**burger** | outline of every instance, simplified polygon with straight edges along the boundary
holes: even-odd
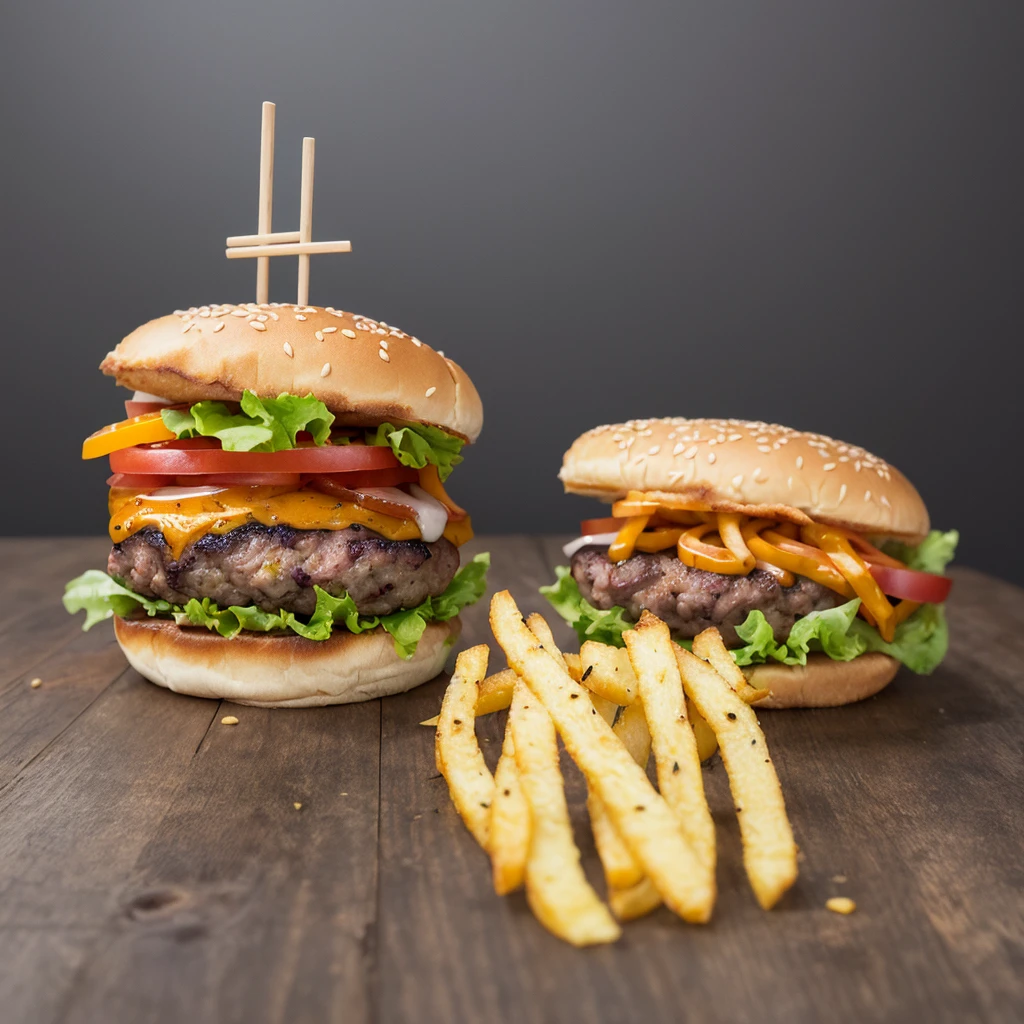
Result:
[[[571,564],[557,568],[558,582],[541,590],[581,638],[618,646],[645,608],[664,620],[684,647],[701,631],[714,625],[753,685],[772,691],[759,705],[775,708],[842,705],[876,694],[892,680],[901,664],[918,673],[932,673],[947,652],[948,636],[943,606],[952,583],[943,573],[955,550],[958,533],[931,531],[928,512],[918,492],[898,470],[860,447],[778,425],[738,420],[667,418],[600,426],[580,436],[565,454],[559,476],[566,491],[611,503],[612,517],[583,521],[580,535],[563,549]]]
[[[331,307],[249,303],[183,309],[140,326],[107,355],[99,368],[135,394],[126,403],[127,419],[104,428],[84,441],[83,458],[109,457],[109,533],[113,544],[105,572],[91,570],[67,585],[64,602],[69,612],[86,611],[85,628],[112,616],[115,635],[130,664],[150,681],[182,693],[268,706],[307,706],[363,700],[408,689],[437,675],[460,631],[459,610],[484,594],[488,556],[480,555],[460,567],[460,547],[473,537],[469,516],[447,494],[445,481],[482,428],[482,401],[468,376],[456,363],[396,327]]]

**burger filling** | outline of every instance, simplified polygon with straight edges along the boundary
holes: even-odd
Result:
[[[613,506],[613,517],[582,523],[583,535],[564,549],[572,564],[558,568],[558,583],[541,590],[584,641],[591,640],[622,646],[622,636],[647,608],[669,624],[678,643],[686,645],[704,628],[717,627],[740,666],[775,660],[789,665],[806,664],[807,654],[818,651],[836,660],[850,660],[868,651],[886,652],[919,673],[932,672],[946,654],[948,639],[943,606],[952,583],[943,573],[955,550],[958,534],[934,531],[916,547],[892,541],[880,549],[872,539],[844,527],[815,522],[799,509],[779,506],[722,511],[662,492],[630,492]]]
[[[480,554],[460,570],[459,547],[474,536],[468,515],[449,498],[443,483],[461,459],[462,440],[430,424],[382,422],[374,427],[335,429],[333,414],[313,396],[260,397],[246,391],[238,403],[204,401],[187,408],[170,406],[110,426],[86,440],[82,457],[110,456],[109,533],[114,544],[105,573],[92,570],[67,585],[64,604],[69,611],[87,610],[85,628],[114,614],[173,617],[179,625],[206,627],[229,639],[242,630],[291,631],[311,640],[326,640],[335,628],[358,632],[381,627],[392,635],[398,654],[410,658],[428,622],[447,620],[484,594],[488,557]]]

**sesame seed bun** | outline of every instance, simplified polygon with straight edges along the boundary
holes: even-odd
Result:
[[[755,707],[773,709],[840,706],[865,699],[876,694],[892,681],[899,668],[898,660],[881,653],[871,651],[848,662],[834,661],[823,654],[809,654],[806,666],[788,666],[780,664],[765,664],[746,669],[745,674],[753,687],[771,689],[770,696],[758,702]]]
[[[861,448],[819,435],[776,425],[740,420],[665,418],[596,427],[579,437],[565,454],[559,476],[567,492],[593,496],[613,503],[631,490],[662,492],[668,497],[691,499],[711,509],[838,525],[876,536],[921,539],[930,529],[928,512],[917,490],[897,469]]]
[[[123,386],[185,404],[207,399],[238,400],[246,388],[263,397],[287,392],[302,395],[313,393],[335,414],[340,425],[370,426],[393,420],[431,424],[472,442],[480,435],[483,419],[482,403],[474,385],[460,366],[413,337],[389,325],[329,307],[250,303],[199,307],[155,319],[134,330],[104,360],[99,368]]]
[[[433,678],[442,670],[450,649],[462,630],[459,618],[428,624],[412,659],[404,660],[396,654],[391,636],[380,628],[357,635],[338,629],[327,641],[314,642],[295,635],[275,636],[242,632],[229,641],[201,627],[180,627],[168,619],[126,619],[114,616],[115,636],[129,662],[145,679],[179,693],[262,707],[307,707],[363,701],[406,691]]]

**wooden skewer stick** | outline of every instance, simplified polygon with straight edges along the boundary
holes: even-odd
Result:
[[[315,138],[310,137],[303,138],[301,176],[299,230],[299,243],[310,244],[312,237],[312,219],[314,176]],[[297,304],[304,307],[308,305],[309,291],[310,256],[306,253],[299,255],[298,262],[297,295]]]
[[[273,102],[263,102],[262,109],[260,175],[258,218],[258,234],[263,235],[271,234],[273,194],[275,118],[276,106]],[[269,299],[269,275],[270,259],[262,255],[257,262],[257,278],[256,299],[257,303],[267,303]]]
[[[318,242],[257,245],[225,249],[225,256],[230,259],[271,256],[291,256],[351,252],[352,248],[350,241],[322,241]]]
[[[277,243],[297,242],[301,239],[298,231],[281,231],[264,234],[258,234],[231,236],[226,239],[226,246],[231,247],[261,245]]]

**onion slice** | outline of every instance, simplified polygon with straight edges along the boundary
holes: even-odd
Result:
[[[142,499],[149,501],[179,501],[191,498],[204,497],[223,492],[226,488],[222,486],[214,486],[187,487],[172,486],[159,488],[153,491],[138,496]]]
[[[579,550],[584,547],[592,545],[605,546],[609,546],[618,535],[614,532],[580,536],[563,547],[563,553],[566,558],[570,558]]]

